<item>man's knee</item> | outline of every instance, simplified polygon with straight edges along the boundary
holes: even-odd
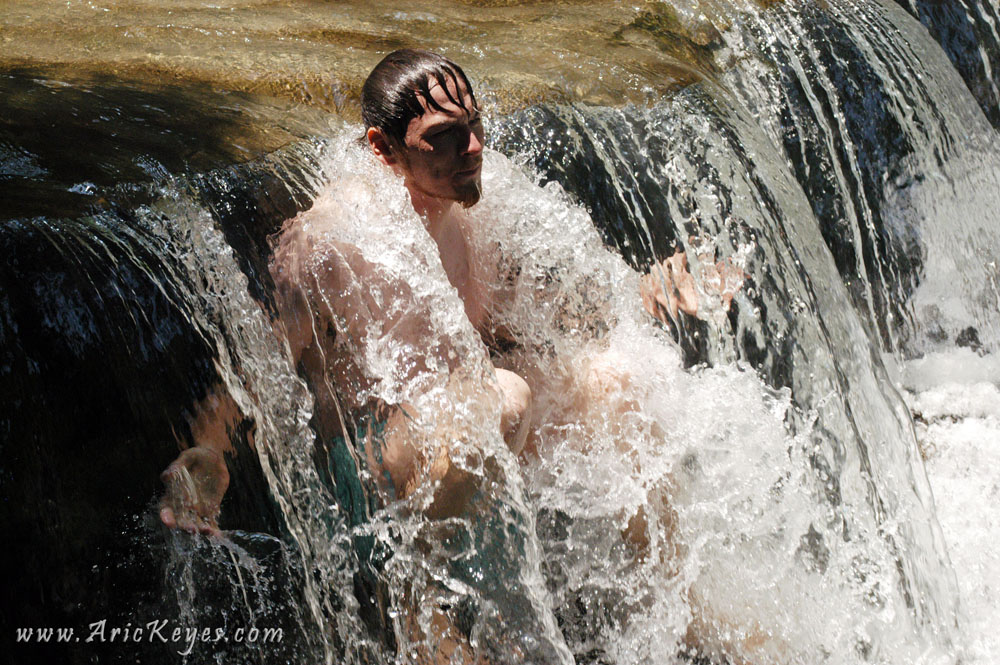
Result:
[[[576,403],[578,410],[594,423],[610,426],[612,432],[619,434],[624,415],[641,411],[636,389],[624,358],[614,351],[607,351],[594,357],[586,371]]]
[[[585,383],[586,389],[592,399],[607,398],[611,396],[621,395],[627,388],[630,382],[630,378],[627,372],[623,368],[624,362],[620,355],[613,351],[608,351],[595,356],[589,366],[586,374]]]
[[[516,374],[507,370],[496,368],[496,376],[503,399],[503,408],[501,418],[501,427],[504,438],[510,448],[515,454],[519,454],[525,445],[532,407],[532,395],[529,387],[525,380]]]

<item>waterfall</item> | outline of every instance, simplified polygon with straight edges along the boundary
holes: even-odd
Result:
[[[1000,122],[1000,30],[1000,14],[995,3],[991,4],[985,0],[959,0],[953,3],[940,3],[924,0],[897,0],[899,4],[920,20],[939,43],[979,103],[984,113],[996,128]]]
[[[3,629],[24,625],[141,625],[161,619],[183,628],[282,628],[281,644],[179,644],[90,645],[78,651],[18,644],[18,661],[143,658],[143,662],[419,662],[458,632],[486,662],[669,663],[956,663],[991,652],[970,650],[956,580],[925,471],[927,428],[953,411],[937,402],[942,365],[960,359],[987,391],[966,411],[991,403],[1000,333],[998,90],[1000,18],[990,2],[832,1],[648,3],[613,42],[687,54],[684,87],[621,106],[544,101],[508,112],[488,109],[483,201],[468,211],[474,238],[505,271],[491,285],[510,298],[497,320],[516,344],[492,358],[481,345],[402,186],[363,153],[355,123],[245,104],[255,119],[281,124],[282,139],[210,144],[190,117],[212,95],[202,90],[174,97],[98,83],[76,86],[22,72],[0,79],[17,125],[0,127],[1,246],[0,307],[2,523],[27,539],[4,557],[13,578],[0,617]],[[355,282],[353,295],[392,309],[399,283],[411,294],[403,315],[424,324],[416,344],[397,328],[349,339],[374,383],[326,386],[293,364],[282,328],[273,264],[296,223],[332,226],[311,236],[315,242],[350,243],[385,279]],[[221,388],[243,413],[219,541],[165,532],[155,520],[156,479],[188,434],[190,405]],[[345,405],[360,394],[412,407],[412,436],[430,442],[447,426],[462,468],[479,482],[471,514],[435,522],[414,509],[429,493],[398,502],[371,465],[382,444]],[[642,311],[638,278],[680,247],[685,251],[699,293],[699,313],[660,326]],[[533,425],[539,456],[519,461],[504,447],[491,395],[493,363],[527,377],[536,395]],[[58,150],[28,133],[32,105],[72,119],[86,156],[61,165]],[[744,281],[729,307],[712,291],[716,265],[732,266]],[[190,135],[146,142],[148,126],[165,127],[171,107]],[[105,154],[119,112],[130,149]],[[239,120],[221,103],[212,118],[237,137]],[[574,412],[596,385],[603,401]],[[324,423],[335,418],[344,435],[337,442]],[[911,408],[932,421],[914,427]],[[301,275],[319,281],[322,265]]]
[[[995,348],[996,313],[995,264],[990,253],[997,240],[991,219],[999,189],[995,133],[948,63],[916,26],[891,5],[790,3],[761,18],[754,14],[737,16],[724,41],[737,66],[653,109],[595,111],[582,107],[534,108],[501,127],[501,146],[525,155],[549,179],[564,183],[591,211],[607,237],[639,267],[665,255],[676,240],[701,255],[744,258],[747,245],[753,246],[748,264],[759,289],[749,303],[738,298],[736,315],[707,317],[708,329],[686,332],[690,346],[702,345],[712,363],[746,361],[773,385],[790,387],[793,401],[814,415],[812,435],[818,443],[810,461],[816,473],[834,480],[831,502],[855,501],[872,509],[876,524],[889,519],[893,529],[880,528],[893,558],[910,548],[943,552],[940,533],[930,517],[933,507],[906,409],[893,383],[901,361],[974,330],[987,348]],[[899,560],[905,605],[914,605],[920,618],[946,633],[955,616],[955,588],[946,558],[915,571]],[[978,257],[960,268],[944,256]],[[757,273],[751,269],[759,252],[768,267]],[[858,317],[849,315],[846,295]],[[910,468],[905,480],[895,475]]]

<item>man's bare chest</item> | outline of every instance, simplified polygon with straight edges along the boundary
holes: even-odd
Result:
[[[488,320],[487,304],[488,300],[485,287],[485,282],[480,274],[473,257],[471,244],[467,235],[459,225],[455,225],[449,233],[437,240],[442,266],[451,285],[456,289],[463,304],[466,315],[475,329],[481,333]]]
[[[474,328],[481,333],[488,320],[487,303],[482,280],[478,279],[470,263],[469,256],[465,255],[444,263],[445,271],[452,286],[456,289],[461,300],[467,317]]]

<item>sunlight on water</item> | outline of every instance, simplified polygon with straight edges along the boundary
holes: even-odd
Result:
[[[504,468],[495,498],[522,515],[512,525],[538,523],[538,536],[522,531],[522,543],[543,550],[548,592],[527,601],[543,615],[552,601],[574,652],[596,650],[621,662],[661,658],[684,650],[799,662],[851,662],[867,653],[889,662],[913,662],[928,646],[913,646],[903,598],[897,597],[894,558],[869,522],[868,507],[845,496],[833,501],[811,461],[815,448],[811,413],[795,413],[789,390],[774,391],[739,364],[685,372],[677,348],[640,312],[637,275],[603,246],[587,213],[570,201],[557,185],[539,188],[508,160],[492,152],[486,162],[485,199],[469,213],[476,246],[493,247],[512,272],[498,276],[511,296],[496,320],[522,345],[498,361],[529,379],[535,388],[539,459],[527,467],[529,503],[518,497],[519,473],[497,437],[497,414],[490,406],[488,361],[418,219],[407,206],[405,193],[345,136],[335,141],[324,168],[335,185],[319,196],[313,209],[290,222],[280,242],[295,243],[308,236],[321,261],[298,267],[319,281],[329,253],[356,248],[381,277],[350,281],[355,297],[371,301],[373,317],[342,341],[378,381],[361,390],[384,399],[415,404],[415,428],[428,443],[439,437],[443,419],[456,449],[472,452],[469,471],[489,475],[484,459],[494,458]],[[417,571],[435,569],[434,557],[455,557],[457,551],[419,549],[441,528],[407,518],[383,495],[389,506],[372,518],[385,527],[360,527],[390,538],[397,553],[386,574],[415,593],[432,593]],[[504,648],[486,607],[518,600],[498,601],[496,581],[477,590],[474,568],[444,584],[451,594],[470,594],[479,601],[482,643]],[[451,525],[471,534],[471,560],[505,555],[476,548],[477,520]],[[536,579],[540,560],[528,557],[506,573],[522,580]],[[409,343],[413,332],[428,336],[426,344]],[[393,326],[385,331],[378,312],[388,313]],[[836,533],[851,523],[849,541]],[[396,630],[407,631],[405,609]],[[472,385],[455,395],[463,380]]]
[[[982,355],[966,347],[935,352],[906,364],[903,380],[908,403],[916,418],[916,430],[935,496],[937,512],[957,574],[962,604],[963,632],[966,639],[962,652],[969,662],[984,665],[996,662],[1000,649],[994,628],[1000,616],[1000,596],[997,592],[1000,575],[1000,549],[997,538],[1000,528],[996,509],[1000,502],[996,472],[1000,459],[1000,368],[996,353]]]
[[[544,433],[533,489],[552,526],[549,563],[563,611],[573,616],[576,651],[596,648],[620,655],[625,663],[657,657],[645,651],[653,643],[669,654],[683,638],[704,652],[742,653],[753,661],[775,658],[788,662],[850,662],[866,653],[889,662],[934,662],[945,657],[913,644],[905,600],[896,594],[894,555],[881,543],[864,498],[845,495],[833,501],[811,459],[823,446],[809,424],[815,415],[794,412],[787,389],[776,393],[739,364],[691,372],[681,370],[677,350],[641,318],[634,273],[602,246],[586,213],[568,202],[554,184],[540,191],[503,158],[491,155],[492,177],[486,179],[482,230],[520,265],[515,306],[504,322],[525,344],[504,363],[555,389],[556,400],[542,404],[536,416]],[[545,428],[544,421],[563,422],[565,402],[575,399],[581,377],[604,392],[604,401],[580,421]],[[620,535],[640,506],[649,516],[643,535],[652,553],[623,552]],[[846,527],[853,535],[847,540],[836,531]],[[571,312],[552,311],[552,303]],[[589,613],[578,608],[594,602]]]
[[[487,154],[483,201],[469,213],[476,245],[493,248],[511,272],[498,275],[510,296],[497,321],[522,345],[494,361],[525,376],[535,388],[538,457],[520,469],[498,435],[498,415],[487,357],[403,188],[344,134],[323,154],[321,169],[332,184],[277,237],[276,262],[296,241],[320,248],[315,262],[298,265],[299,278],[321,279],[331,252],[358,251],[380,276],[349,283],[374,308],[358,328],[345,321],[341,341],[377,381],[357,384],[358,395],[339,385],[333,398],[361,404],[370,396],[413,406],[412,434],[429,446],[446,438],[463,466],[485,482],[477,518],[434,523],[416,516],[381,486],[363,459],[356,464],[382,506],[353,528],[355,538],[373,536],[393,552],[381,573],[388,582],[393,630],[403,649],[416,657],[436,648],[433,608],[442,602],[474,608],[472,633],[479,648],[500,660],[560,653],[563,638],[574,653],[599,653],[613,662],[676,662],[680,652],[746,657],[751,662],[849,663],[876,653],[881,662],[930,662],[906,627],[909,611],[898,596],[894,557],[870,526],[865,504],[833,500],[811,461],[816,451],[811,413],[797,412],[788,389],[773,390],[739,362],[686,372],[675,344],[640,309],[637,274],[604,247],[589,216],[556,185],[540,188],[516,165],[495,152]],[[171,218],[167,232],[193,274],[223,271],[205,294],[204,328],[215,330],[214,320],[243,321],[217,338],[235,370],[222,369],[242,404],[264,425],[256,439],[276,498],[287,497],[284,510],[305,566],[323,573],[308,592],[314,619],[333,633],[326,639],[379,653],[381,646],[354,638],[355,605],[343,576],[355,568],[336,508],[326,519],[329,492],[310,466],[311,435],[286,400],[299,401],[299,385],[260,307],[242,298],[214,299],[211,294],[244,290],[236,265],[218,261],[229,254],[210,237],[210,223],[185,232],[176,222],[202,216],[166,200],[151,210],[150,220]],[[431,498],[425,490],[407,501],[426,506]],[[836,533],[851,523],[849,540]],[[380,312],[394,323],[386,330]]]
[[[319,479],[312,461],[313,436],[308,426],[313,400],[281,349],[285,345],[274,333],[262,307],[249,296],[245,277],[236,265],[233,252],[206,212],[176,191],[166,190],[162,199],[142,213],[143,229],[168,242],[180,273],[174,276],[179,283],[188,285],[187,301],[198,305],[191,310],[196,324],[220,351],[218,371],[226,390],[258,425],[255,453],[259,456],[273,496],[279,504],[298,551],[291,556],[302,557],[299,564],[311,573],[305,577],[307,591],[301,620],[318,631],[327,659],[331,658],[329,630],[342,636],[361,635],[353,608],[357,604],[350,592],[350,567],[344,520]],[[195,594],[186,598],[178,597],[179,606],[195,613],[201,601]],[[363,654],[366,649],[363,638],[353,647]],[[178,585],[178,594],[185,594],[185,586]]]
[[[912,299],[913,316],[918,332],[907,351],[913,355],[943,349],[956,341],[979,351],[1000,351],[1000,322],[996,319],[1000,306],[1000,271],[996,249],[1000,236],[996,224],[996,212],[1000,206],[1000,139],[982,149],[963,152],[947,163],[935,174],[898,191],[893,200],[895,206],[890,219],[905,221],[907,229],[918,235],[926,267]]]
[[[345,134],[324,159],[332,184],[318,196],[312,209],[289,221],[275,240],[275,271],[286,302],[298,296],[320,308],[316,317],[337,329],[335,342],[318,344],[323,357],[314,370],[312,384],[329,395],[320,399],[349,405],[348,421],[362,418],[364,405],[374,401],[405,406],[407,444],[421,451],[425,468],[434,467],[444,450],[453,464],[478,478],[479,492],[472,509],[478,517],[428,521],[411,507],[427,509],[433,500],[431,483],[425,481],[407,501],[410,508],[396,504],[377,461],[391,454],[390,442],[367,436],[356,442],[372,456],[357,469],[380,488],[382,508],[359,530],[375,535],[392,554],[383,571],[390,593],[400,651],[420,660],[439,648],[445,636],[433,621],[441,605],[473,607],[475,615],[470,633],[493,662],[566,660],[538,570],[540,563],[531,510],[527,508],[517,465],[500,436],[500,404],[487,354],[441,264],[438,251],[410,204],[407,190]],[[343,303],[363,303],[348,311]],[[440,577],[451,569],[453,578]]]

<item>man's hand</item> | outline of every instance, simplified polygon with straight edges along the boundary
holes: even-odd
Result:
[[[204,446],[196,446],[183,451],[159,476],[167,489],[159,504],[159,517],[168,528],[179,528],[192,533],[198,532],[210,535],[220,535],[217,522],[222,500],[229,483],[229,474],[222,454],[215,449]]]
[[[671,320],[676,320],[679,310],[696,317],[698,306],[698,298],[693,277],[688,270],[687,255],[678,249],[674,254],[652,268],[650,272],[642,277],[640,283],[640,291],[644,308],[653,316],[662,322],[669,325]]]
[[[698,313],[699,303],[694,278],[689,271],[687,254],[677,249],[674,254],[660,263],[654,265],[650,272],[640,279],[640,292],[644,308],[654,317],[668,325],[678,317],[678,310],[695,317]],[[742,286],[745,276],[742,270],[728,261],[714,262],[710,256],[700,256],[701,279],[704,292],[717,294],[723,311],[728,311],[734,296]]]

